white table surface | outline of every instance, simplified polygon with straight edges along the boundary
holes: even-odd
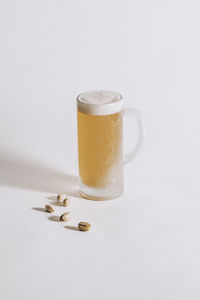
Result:
[[[52,300],[57,299],[86,300],[195,300],[200,298],[200,191],[199,187],[200,169],[199,113],[200,105],[199,79],[200,75],[199,37],[200,33],[199,6],[198,1],[103,1],[40,1],[8,1],[0,2],[0,34],[1,38],[0,57],[0,175],[0,300]],[[81,199],[77,194],[78,184],[75,96],[81,92],[98,88],[116,90],[124,96],[125,106],[132,106],[142,110],[146,128],[146,137],[143,150],[135,161],[125,167],[125,192],[121,198],[110,201],[98,202]],[[71,205],[67,208],[73,216],[71,223],[57,223],[52,216],[40,210],[47,204],[55,202],[55,195],[64,191],[71,197]],[[130,148],[137,134],[136,125],[126,121],[125,148]],[[92,223],[91,231],[84,233],[74,230],[80,220]],[[55,216],[61,214],[65,209],[55,206]]]

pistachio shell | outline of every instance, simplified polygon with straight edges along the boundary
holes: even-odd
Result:
[[[61,222],[66,222],[70,220],[71,218],[70,214],[71,213],[67,212],[63,214],[62,214],[59,219]]]
[[[62,201],[68,196],[65,194],[61,194],[57,195],[57,201]]]
[[[85,222],[80,222],[78,225],[79,230],[82,231],[86,231],[90,230],[91,226],[89,223]]]
[[[67,198],[66,197],[63,201],[63,206],[65,206],[65,207],[69,205],[69,199]]]
[[[54,211],[54,209],[49,205],[45,205],[45,210],[50,213],[53,213]]]

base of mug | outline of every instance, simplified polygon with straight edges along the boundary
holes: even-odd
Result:
[[[114,187],[108,188],[96,188],[85,186],[85,185],[81,183],[79,191],[79,194],[84,198],[90,200],[99,201],[110,200],[115,199],[119,197],[123,194],[123,187],[121,186]]]

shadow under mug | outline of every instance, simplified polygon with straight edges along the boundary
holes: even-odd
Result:
[[[79,191],[84,198],[95,200],[103,200],[116,198],[123,194],[123,165],[129,162],[135,158],[141,148],[143,142],[144,132],[143,123],[140,112],[138,110],[131,108],[123,109],[123,103],[122,96],[116,92],[100,90],[101,91],[91,91],[80,94],[77,98],[77,113],[78,135],[78,147],[79,169],[80,188]],[[138,124],[139,134],[136,146],[131,152],[123,156],[123,115],[135,117]]]

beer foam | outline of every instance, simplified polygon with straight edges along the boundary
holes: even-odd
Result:
[[[96,115],[104,115],[113,114],[118,112],[122,110],[122,99],[121,95],[116,92],[100,90],[101,91],[93,91],[85,92],[81,94],[77,97],[77,107],[79,111],[87,114]]]

